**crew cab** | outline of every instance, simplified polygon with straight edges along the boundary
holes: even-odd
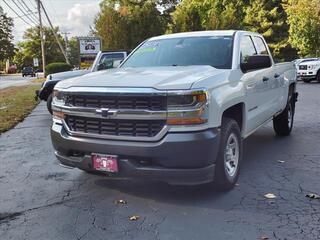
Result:
[[[75,77],[81,76],[89,73],[112,68],[118,67],[121,61],[127,57],[130,51],[124,50],[118,50],[116,51],[100,51],[97,55],[90,69],[86,69],[70,71],[62,72],[48,75],[40,90],[37,90],[35,98],[42,100],[47,101],[47,108],[50,113],[52,113],[51,105],[52,101],[52,92],[54,87],[59,81],[64,80]]]
[[[302,61],[299,63],[297,73],[299,78],[300,78],[305,82],[310,82],[314,80],[320,82],[320,58],[315,58],[311,59],[306,59]]]
[[[275,64],[263,37],[255,32],[231,31],[207,31],[171,34],[150,38],[139,45],[117,69],[93,73],[60,82],[55,86],[52,105],[53,117],[51,136],[55,154],[62,166],[81,169],[90,173],[102,173],[113,178],[138,178],[162,181],[172,184],[194,185],[207,183],[222,190],[230,190],[237,181],[243,154],[243,140],[268,122],[273,121],[275,133],[281,136],[289,135],[292,129],[297,96],[296,89],[296,72],[293,63]]]

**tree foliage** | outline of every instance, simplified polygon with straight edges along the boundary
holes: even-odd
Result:
[[[32,66],[33,62],[33,58],[38,58],[40,61],[40,65],[42,65],[40,35],[40,31],[38,27],[31,27],[33,28],[28,28],[25,32],[23,37],[23,41],[22,41],[17,44],[18,50],[15,56],[14,60],[18,67],[19,68],[26,66]],[[45,50],[46,64],[54,62],[60,62],[65,60],[54,37],[52,30],[50,28],[44,27],[45,43]],[[61,35],[59,35],[61,42],[63,42]],[[55,31],[58,32],[58,28],[56,28]]]
[[[79,53],[80,55],[79,48],[79,44],[77,39],[75,38],[71,38],[68,43],[69,48],[68,51],[68,57],[71,65],[74,66],[79,67]]]
[[[101,9],[95,21],[95,34],[102,38],[103,49],[132,49],[145,39],[155,35],[160,35],[164,33],[165,29],[165,22],[161,15],[160,11],[157,8],[156,1],[144,0],[105,0],[100,3]]]
[[[288,40],[289,36],[289,26],[287,22],[287,15],[283,7],[284,0],[253,0],[250,4],[246,9],[244,21],[244,28],[250,31],[257,32],[263,35],[267,42],[273,54],[276,59],[295,58],[296,52],[291,46]]]
[[[286,6],[288,14],[288,22],[290,26],[289,31],[289,41],[293,47],[297,48],[302,56],[315,56],[316,53],[320,53],[320,0],[290,0]]]
[[[13,28],[13,19],[7,16],[4,12],[1,6],[0,7],[0,61],[13,57],[14,53],[14,46],[12,42],[13,40],[12,30]]]

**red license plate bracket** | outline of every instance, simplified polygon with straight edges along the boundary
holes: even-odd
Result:
[[[118,164],[118,156],[114,155],[101,154],[94,153],[91,155],[93,167],[94,171],[95,170],[106,172],[108,172],[115,173],[119,171]]]

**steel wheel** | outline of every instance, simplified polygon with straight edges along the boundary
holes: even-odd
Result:
[[[224,159],[224,164],[226,172],[230,177],[234,177],[237,171],[239,162],[239,158],[240,152],[238,139],[234,133],[231,133],[228,138],[225,150]]]

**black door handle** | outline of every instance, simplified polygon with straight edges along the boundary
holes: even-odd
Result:
[[[280,77],[280,75],[276,73],[275,72],[274,78],[276,78]]]
[[[264,82],[268,81],[270,79],[267,77],[263,77],[262,81],[263,79],[263,83]]]

